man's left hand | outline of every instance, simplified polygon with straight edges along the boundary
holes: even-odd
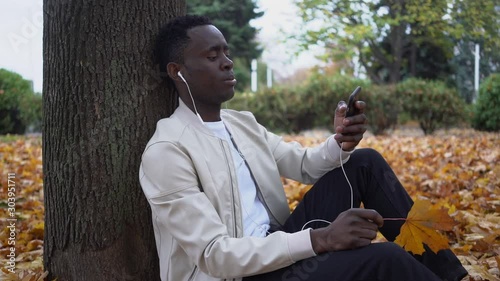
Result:
[[[336,133],[335,138],[337,142],[341,145],[342,149],[346,151],[351,151],[358,145],[367,129],[368,120],[364,113],[366,105],[363,101],[358,101],[354,104],[357,110],[357,114],[351,117],[345,117],[347,106],[345,102],[341,101],[337,106],[335,114],[334,125],[335,131]]]

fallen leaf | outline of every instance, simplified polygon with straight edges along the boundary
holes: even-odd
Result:
[[[406,220],[401,229],[400,233],[396,238],[395,243],[401,246],[406,250],[414,254],[421,255],[424,251],[424,242],[432,251],[436,253],[440,250],[449,248],[449,242],[447,238],[436,231],[437,230],[451,230],[456,223],[448,214],[446,209],[436,207],[431,205],[430,201],[426,200],[417,200],[410,211]]]
[[[412,198],[427,197],[437,206],[449,208],[448,212],[458,224],[453,230],[443,233],[448,238],[451,249],[470,273],[470,281],[500,280],[500,234],[498,226],[500,222],[500,157],[500,133],[481,132],[469,129],[454,129],[441,131],[429,136],[415,136],[412,131],[396,129],[390,136],[365,136],[358,147],[370,147],[380,152],[392,168],[400,181]],[[36,275],[42,281],[48,273],[43,271],[43,252],[42,235],[44,216],[42,152],[41,137],[17,137],[12,141],[0,139],[0,174],[16,173],[16,198],[16,216],[18,220],[16,248],[18,255],[16,259],[17,274],[10,274],[6,268],[6,256],[10,251],[8,243],[9,228],[0,228],[0,280],[20,280],[28,275]],[[290,210],[294,210],[310,186],[282,178]],[[327,138],[330,134],[322,132],[312,135],[283,135],[285,140],[298,142],[305,146],[316,146]],[[7,177],[0,177],[0,225],[4,225],[7,217],[8,195],[5,188],[8,184]],[[385,241],[380,233],[375,241]]]

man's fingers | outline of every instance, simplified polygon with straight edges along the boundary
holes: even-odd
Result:
[[[364,247],[370,245],[373,239],[362,238],[358,238],[357,240],[353,242],[352,249]]]
[[[340,133],[347,135],[351,135],[352,136],[358,134],[364,134],[364,131],[365,133],[367,129],[367,125],[361,124],[357,124],[359,125],[354,125],[347,127],[340,128]]]
[[[337,105],[335,114],[336,114],[337,117],[344,117],[347,109],[347,105],[345,101],[340,101]]]
[[[344,119],[343,121],[343,125],[359,124],[367,124],[367,120],[368,120],[365,114],[361,113],[360,114],[350,117]]]
[[[355,107],[360,111],[358,112],[363,113],[365,108],[366,108],[366,103],[363,101],[358,101],[355,103]]]
[[[360,142],[363,137],[363,133],[356,132],[355,135],[353,135],[345,130],[339,129],[336,130],[337,135],[335,135],[335,140],[339,141],[340,143],[349,142],[356,142],[356,143]]]
[[[347,110],[347,105],[345,101],[340,101],[337,105],[335,112],[336,117],[345,117],[345,114]],[[354,117],[364,113],[364,111],[366,107],[366,103],[362,101],[358,101],[353,105],[356,107],[357,111],[356,115]],[[352,122],[356,122],[358,121],[354,121]],[[356,119],[355,119],[353,120],[358,120]]]
[[[375,230],[368,229],[364,229],[360,234],[360,238],[368,239],[371,240],[375,239],[377,235],[377,231]]]
[[[384,223],[383,217],[375,210],[371,209],[367,209],[367,219],[373,222],[380,227],[382,227]]]
[[[370,209],[362,209],[358,208],[360,209],[350,209],[352,210],[356,213],[355,214],[362,218],[370,221],[373,222],[380,227],[383,225],[383,218],[376,210]]]

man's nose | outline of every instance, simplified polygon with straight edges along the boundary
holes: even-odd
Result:
[[[221,68],[224,70],[229,70],[233,69],[233,65],[234,65],[232,60],[228,57],[224,55],[224,58],[225,56],[223,63],[222,61]]]

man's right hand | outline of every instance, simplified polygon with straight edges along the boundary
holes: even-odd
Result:
[[[338,251],[343,250],[353,249],[369,245],[374,238],[376,238],[378,228],[383,225],[383,218],[379,213],[374,210],[368,209],[354,208],[343,212],[327,227],[311,230],[311,240],[313,248],[316,254],[320,254],[326,252]]]

